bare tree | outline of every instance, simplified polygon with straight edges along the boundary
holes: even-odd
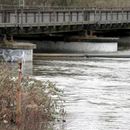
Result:
[[[35,5],[33,6],[37,5],[50,6],[94,6],[109,7],[126,7],[130,6],[130,0],[108,0],[110,1],[106,0],[25,0],[25,5]],[[0,4],[18,5],[19,1],[20,0],[0,0]]]

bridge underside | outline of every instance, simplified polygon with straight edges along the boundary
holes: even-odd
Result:
[[[35,27],[22,27],[24,28],[18,27],[10,27],[0,28],[0,35],[5,35],[3,34],[10,35],[38,35],[42,34],[40,35],[64,35],[71,34],[73,35],[75,33],[82,33],[80,34],[84,33],[84,32],[89,34],[91,31],[94,32],[110,32],[118,30],[122,30],[129,31],[130,29],[130,24],[126,23],[117,23],[119,24],[115,23],[117,24],[96,24],[80,25],[68,25],[52,26],[53,25],[47,26],[43,26],[39,27],[41,26]]]

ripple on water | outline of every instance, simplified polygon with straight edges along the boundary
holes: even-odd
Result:
[[[67,122],[66,122],[63,130],[130,130],[130,60],[128,59],[89,59],[85,61],[45,61],[39,64],[34,65],[34,73],[35,77],[41,80],[50,80],[56,83],[58,88],[64,89],[65,94],[64,99],[66,100],[65,107],[67,114]],[[60,130],[62,129],[57,129]]]

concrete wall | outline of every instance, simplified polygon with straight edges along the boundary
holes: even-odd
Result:
[[[119,47],[126,47],[130,48],[130,37],[128,36],[126,37],[121,37],[119,40]]]
[[[53,42],[43,41],[42,43],[40,42],[36,42],[37,46],[37,50],[39,50],[41,52],[61,52],[61,53],[63,52],[78,53],[96,52],[116,52],[118,49],[118,44],[116,42],[110,43],[106,43],[108,42],[104,43],[88,42]]]
[[[9,61],[13,62],[21,60],[24,62],[28,61],[32,61],[33,59],[33,50],[29,49],[28,50],[24,49],[4,49],[0,48],[0,57],[4,59],[5,61]]]

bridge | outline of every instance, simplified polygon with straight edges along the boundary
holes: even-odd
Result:
[[[0,8],[0,34],[12,34],[10,35],[17,34],[46,34],[62,32],[75,31],[81,31],[86,30],[90,31],[99,30],[122,29],[129,29],[130,27],[130,8],[106,8],[86,7],[26,7],[28,6],[23,7],[11,6],[7,6],[1,5]]]
[[[118,30],[122,29],[125,30],[130,30],[130,8],[108,8],[86,7],[30,7],[24,6],[26,7],[11,6],[7,6],[0,5],[0,32],[1,44],[0,52],[12,52],[7,55],[9,58],[13,51],[14,52],[10,60],[14,59],[16,53],[17,56],[17,50],[21,54],[25,54],[26,60],[32,61],[32,53],[33,45],[31,48],[25,43],[23,43],[22,48],[18,46],[16,49],[15,45],[15,41],[13,41],[12,36],[18,36],[23,35],[28,37],[33,35],[39,36],[43,38],[43,36],[47,37],[49,34],[49,41],[51,36],[60,34],[61,35],[64,40],[60,40],[58,35],[58,41],[56,38],[56,42],[45,42],[41,43],[39,42],[37,46],[37,50],[43,52],[57,52],[86,53],[90,51],[99,52],[114,52],[118,50],[117,39],[103,39],[83,37],[76,39],[78,37],[69,37],[68,33],[77,32],[83,32],[83,34],[88,34],[88,31],[91,36],[93,31]],[[65,33],[67,33],[68,38],[65,39],[64,38]],[[86,42],[87,38],[92,41]],[[11,51],[7,50],[11,48]],[[11,37],[11,42],[9,41]],[[102,42],[97,40],[102,40]],[[82,40],[82,45],[81,43]]]

